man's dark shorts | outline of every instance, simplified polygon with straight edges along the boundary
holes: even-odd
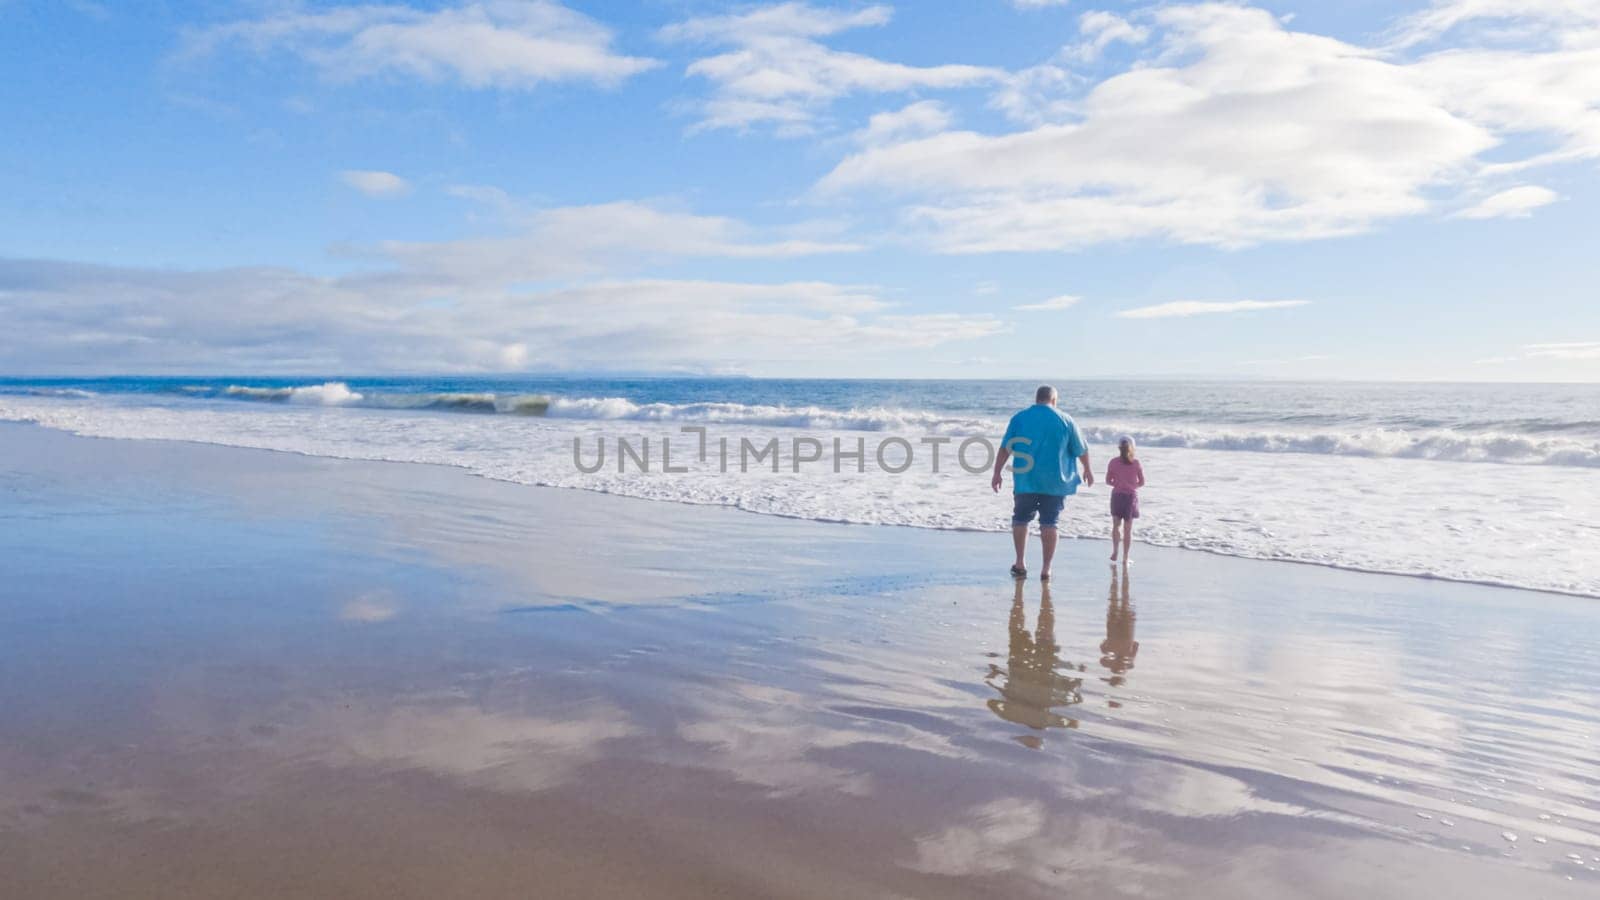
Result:
[[[1066,498],[1062,496],[1036,493],[1016,493],[1014,497],[1014,506],[1012,522],[1013,526],[1024,526],[1030,523],[1037,512],[1041,528],[1055,528]]]

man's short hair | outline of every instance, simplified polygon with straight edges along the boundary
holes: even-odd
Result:
[[[1048,403],[1057,396],[1057,391],[1053,386],[1047,385],[1043,385],[1037,388],[1035,395],[1035,403]]]

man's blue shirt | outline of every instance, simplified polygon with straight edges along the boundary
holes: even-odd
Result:
[[[1082,479],[1075,461],[1086,452],[1086,446],[1078,427],[1071,417],[1049,404],[1038,403],[1012,416],[1001,445],[1015,455],[1012,460],[1014,493],[1036,493],[1054,496],[1074,495]]]

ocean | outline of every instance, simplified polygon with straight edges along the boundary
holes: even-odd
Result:
[[[1009,498],[993,496],[981,465],[1012,412],[1031,402],[1034,382],[641,378],[203,378],[0,379],[0,418],[106,438],[184,440],[343,458],[448,464],[494,480],[614,493],[653,500],[730,506],[756,513],[844,523],[1000,531],[1008,527]],[[1062,408],[1075,417],[1090,442],[1098,479],[1121,434],[1135,437],[1148,481],[1135,534],[1141,542],[1224,554],[1600,597],[1600,385],[1534,385],[1149,381],[1059,381]],[[1102,539],[1108,531],[1108,491],[1098,484],[1070,500],[1061,521],[1062,536]],[[996,563],[1003,570],[1008,552],[997,542]]]

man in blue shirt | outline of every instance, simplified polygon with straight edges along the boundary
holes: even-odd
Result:
[[[1041,580],[1048,580],[1057,540],[1057,521],[1067,495],[1075,494],[1079,484],[1092,487],[1094,481],[1087,446],[1076,424],[1071,417],[1057,409],[1058,391],[1047,385],[1037,388],[1034,405],[1017,413],[1011,418],[995,461],[992,484],[995,493],[1001,489],[1003,470],[1009,459],[1016,458],[1012,466],[1014,494],[1012,528],[1016,557],[1010,573],[1017,578],[1027,577],[1024,556],[1029,525],[1035,514],[1039,516],[1043,554]],[[1081,463],[1081,478],[1074,463]]]

